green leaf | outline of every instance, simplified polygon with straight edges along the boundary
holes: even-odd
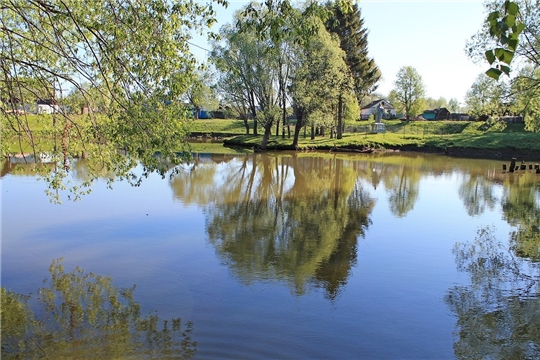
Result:
[[[516,39],[509,39],[507,44],[509,49],[513,51],[516,51],[519,41]]]
[[[504,17],[503,20],[509,28],[513,27],[515,24],[515,16],[511,15],[508,15]]]
[[[503,21],[499,21],[496,25],[496,34],[500,34],[508,31],[509,29],[508,25]]]
[[[517,34],[518,35],[522,32],[525,27],[525,24],[521,22],[518,23],[513,26],[515,27],[512,27],[513,33]]]
[[[495,61],[495,56],[493,52],[493,50],[489,50],[485,52],[485,54],[486,58],[490,65]]]
[[[495,51],[495,55],[498,60],[507,64],[509,64],[512,60],[514,56],[514,52],[512,51],[501,48],[496,48]]]
[[[504,49],[502,48],[496,48],[494,51],[494,53],[496,57],[499,61],[503,61],[504,55]]]
[[[503,58],[501,61],[507,64],[510,64],[513,59],[515,53],[512,51],[506,50],[505,48]]]
[[[494,68],[490,68],[490,69],[486,71],[486,75],[493,79],[498,80],[500,76],[502,73],[502,71],[498,69]]]
[[[519,7],[516,3],[508,1],[508,2],[505,3],[505,6],[507,13],[513,16],[515,16],[517,15],[519,11]]]
[[[509,76],[510,72],[510,67],[505,65],[501,65],[500,68],[500,70],[508,76]]]
[[[494,11],[489,14],[486,20],[486,21],[497,20],[501,15],[500,11]]]

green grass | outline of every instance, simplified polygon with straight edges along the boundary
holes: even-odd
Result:
[[[222,142],[217,143],[215,142],[190,142],[190,146],[193,152],[197,153],[220,154],[232,154],[247,153],[252,152],[248,149],[243,147],[225,147]]]
[[[246,131],[242,120],[234,119],[201,119],[195,120],[191,123],[190,129],[193,134],[205,134],[209,135],[214,134],[218,135],[219,134],[227,136],[228,135],[245,134]],[[253,121],[249,121],[250,129],[253,129]]]
[[[300,136],[298,150],[325,150],[335,148],[362,149],[366,148],[375,149],[395,149],[435,151],[445,151],[452,148],[512,151],[540,152],[540,133],[525,132],[523,124],[507,124],[503,127],[499,124],[492,125],[480,122],[427,121],[411,122],[392,121],[385,124],[392,130],[385,133],[373,134],[365,131],[363,132],[345,133],[340,140],[332,139],[328,136],[318,137],[311,141],[309,135],[305,139],[302,132]],[[254,147],[260,144],[262,136],[242,135],[227,140],[227,143],[240,146]],[[268,143],[268,149],[290,149],[293,139],[271,136]]]

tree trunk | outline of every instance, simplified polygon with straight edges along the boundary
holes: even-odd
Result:
[[[256,105],[255,107],[254,94],[252,89],[250,92],[249,103],[253,117],[254,120],[253,133],[256,137],[258,135],[257,118]]]
[[[299,139],[300,130],[301,130],[303,122],[303,116],[296,113],[297,119],[295,127],[292,146],[296,149],[298,145]]]
[[[337,133],[336,138],[338,139],[342,139],[343,135],[343,97],[341,93],[340,93],[338,101],[338,116],[337,129]]]
[[[246,135],[249,135],[249,131],[250,129],[248,120],[250,120],[247,117],[243,119],[245,130],[246,128]]]
[[[271,123],[264,127],[265,130],[262,141],[260,146],[261,150],[266,150],[266,148],[269,138],[271,134],[272,123]]]
[[[314,140],[315,138],[315,127],[312,123],[311,128],[311,140]]]

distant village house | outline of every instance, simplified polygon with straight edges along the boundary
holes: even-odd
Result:
[[[376,116],[378,107],[382,104],[384,110],[382,118],[385,119],[392,119],[396,117],[396,110],[388,101],[383,99],[379,99],[370,103],[361,109],[361,120],[368,120],[371,115]]]
[[[451,115],[450,111],[446,108],[435,108],[437,109],[429,110],[425,110],[422,115],[423,118],[427,120],[449,120],[451,119]]]
[[[37,104],[36,113],[41,114],[50,114],[62,112],[60,107],[56,101],[52,99],[48,99],[44,100],[40,99],[37,102]]]

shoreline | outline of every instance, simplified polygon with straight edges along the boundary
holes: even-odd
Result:
[[[410,152],[445,155],[455,157],[485,159],[502,160],[509,161],[513,158],[522,161],[536,162],[540,163],[540,153],[534,150],[514,149],[498,149],[465,147],[448,147],[444,149],[437,147],[420,146],[412,145],[395,146],[383,148],[370,148],[362,146],[326,146],[300,147],[295,150],[292,146],[274,145],[268,145],[266,151],[322,151],[337,152],[360,153],[387,152]],[[237,147],[250,148],[258,152],[262,151],[252,144],[235,141],[230,141],[230,139],[222,139],[223,146],[233,146]]]

